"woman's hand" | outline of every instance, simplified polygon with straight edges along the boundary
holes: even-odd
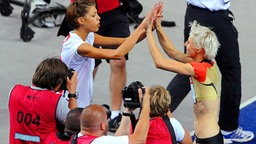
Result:
[[[156,3],[149,13],[148,13],[141,23],[140,26],[142,26],[146,29],[147,29],[149,25],[153,22],[155,18],[158,14],[156,14],[160,11],[161,12],[162,7],[163,3],[161,2],[157,2],[159,3]]]
[[[161,24],[163,16],[163,2],[159,2],[158,4],[157,2],[156,10],[156,14],[154,18],[154,26],[156,29],[162,26],[161,25]]]

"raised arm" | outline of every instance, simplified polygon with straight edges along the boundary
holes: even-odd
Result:
[[[143,97],[142,106],[142,108],[140,116],[134,131],[134,133],[128,136],[130,144],[139,143],[144,144],[146,141],[147,136],[149,128],[149,124],[150,104],[150,99],[149,88],[145,88],[145,93]],[[141,98],[142,95],[142,92],[140,88],[139,90],[139,94]]]
[[[70,80],[68,76],[67,79],[67,88],[69,92],[69,94],[76,94],[76,90],[78,81],[77,76],[78,75],[77,72],[73,71],[73,74]],[[70,110],[77,107],[77,102],[75,98],[69,98],[69,104],[68,106]]]
[[[163,29],[162,25],[161,24],[162,19],[163,15],[162,13],[163,9],[163,3],[160,3],[158,8],[156,18],[155,16],[154,26],[156,29],[157,34],[159,41],[160,44],[165,53],[171,58],[181,62],[188,62],[192,60],[191,58],[186,57],[186,55],[182,52],[177,50],[171,41],[167,36]]]
[[[121,122],[120,125],[115,134],[115,136],[128,135],[130,134],[131,123],[130,116],[122,116]],[[131,114],[131,112],[128,108],[124,108],[124,113]]]
[[[154,61],[156,67],[161,69],[178,73],[188,75],[194,75],[194,73],[193,69],[191,65],[187,63],[183,63],[173,60],[171,60],[165,57],[161,52],[157,45],[153,35],[152,33],[153,23],[156,19],[158,16],[156,12],[155,15],[153,15],[150,21],[149,25],[147,29],[147,34],[148,46],[152,57]],[[162,9],[161,5],[157,8],[161,9]],[[156,11],[160,11],[157,9],[156,9]]]
[[[127,38],[115,37],[113,37],[103,36],[96,33],[94,33],[94,38],[95,36],[94,43],[96,45],[98,45],[103,47],[104,48],[113,47],[117,47],[121,45]]]
[[[143,20],[141,23],[128,38],[124,38],[104,37],[97,34],[93,35],[95,36],[95,44],[99,45],[112,46],[118,46],[118,48],[116,49],[106,49],[107,47],[103,49],[99,49],[90,45],[91,44],[85,43],[80,45],[78,49],[78,53],[83,56],[95,58],[101,58],[116,59],[120,59],[130,51],[138,41],[145,37],[146,28],[147,28],[149,21],[150,16],[151,18],[152,12],[152,11],[148,13],[148,14]]]
[[[116,37],[109,37],[100,35],[96,33],[94,34],[95,36],[94,44],[97,45],[99,45],[103,47],[104,48],[113,47],[117,47],[121,45],[128,37],[124,38]],[[146,36],[146,31],[142,33],[139,38],[139,39],[135,42],[138,43],[143,40]]]

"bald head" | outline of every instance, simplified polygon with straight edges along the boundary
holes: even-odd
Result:
[[[99,126],[107,120],[107,116],[105,108],[103,106],[95,104],[91,104],[85,108],[84,109],[80,118],[81,127],[81,131],[82,130],[90,132],[96,132],[100,130],[102,128]]]

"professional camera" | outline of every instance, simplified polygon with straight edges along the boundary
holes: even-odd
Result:
[[[65,78],[62,83],[61,87],[59,88],[62,90],[67,90],[66,84],[67,86],[67,79]],[[73,70],[72,68],[68,70],[68,74],[67,75],[69,78],[70,80],[73,75],[74,68]]]
[[[141,88],[142,90],[143,95],[145,93],[145,89],[143,88],[144,86],[141,82],[137,81],[135,81],[133,82],[122,90],[122,96],[124,104],[124,107],[132,108],[136,108],[141,107],[141,105],[139,97],[138,89]]]

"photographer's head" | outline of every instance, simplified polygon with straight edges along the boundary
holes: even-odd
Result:
[[[171,98],[169,92],[163,87],[158,85],[154,85],[156,86],[152,86],[149,90],[150,96],[150,117],[156,117],[160,116],[161,117],[166,116],[168,111],[169,111],[169,106],[171,102]]]
[[[62,83],[64,79],[66,79],[68,72],[68,68],[59,58],[55,57],[51,58],[48,58],[42,61],[37,67],[33,76],[32,82],[35,86],[48,89],[51,90],[57,90],[56,88]]]
[[[108,130],[108,117],[106,108],[104,106],[95,104],[88,105],[90,106],[85,107],[83,111],[80,119],[81,127],[81,133],[84,134],[91,134],[97,136],[99,136],[106,135]]]
[[[77,107],[78,108],[73,108],[73,109],[69,111],[65,120],[65,132],[67,132],[70,136],[75,133],[79,131],[80,131],[80,117],[83,110],[83,108]]]

